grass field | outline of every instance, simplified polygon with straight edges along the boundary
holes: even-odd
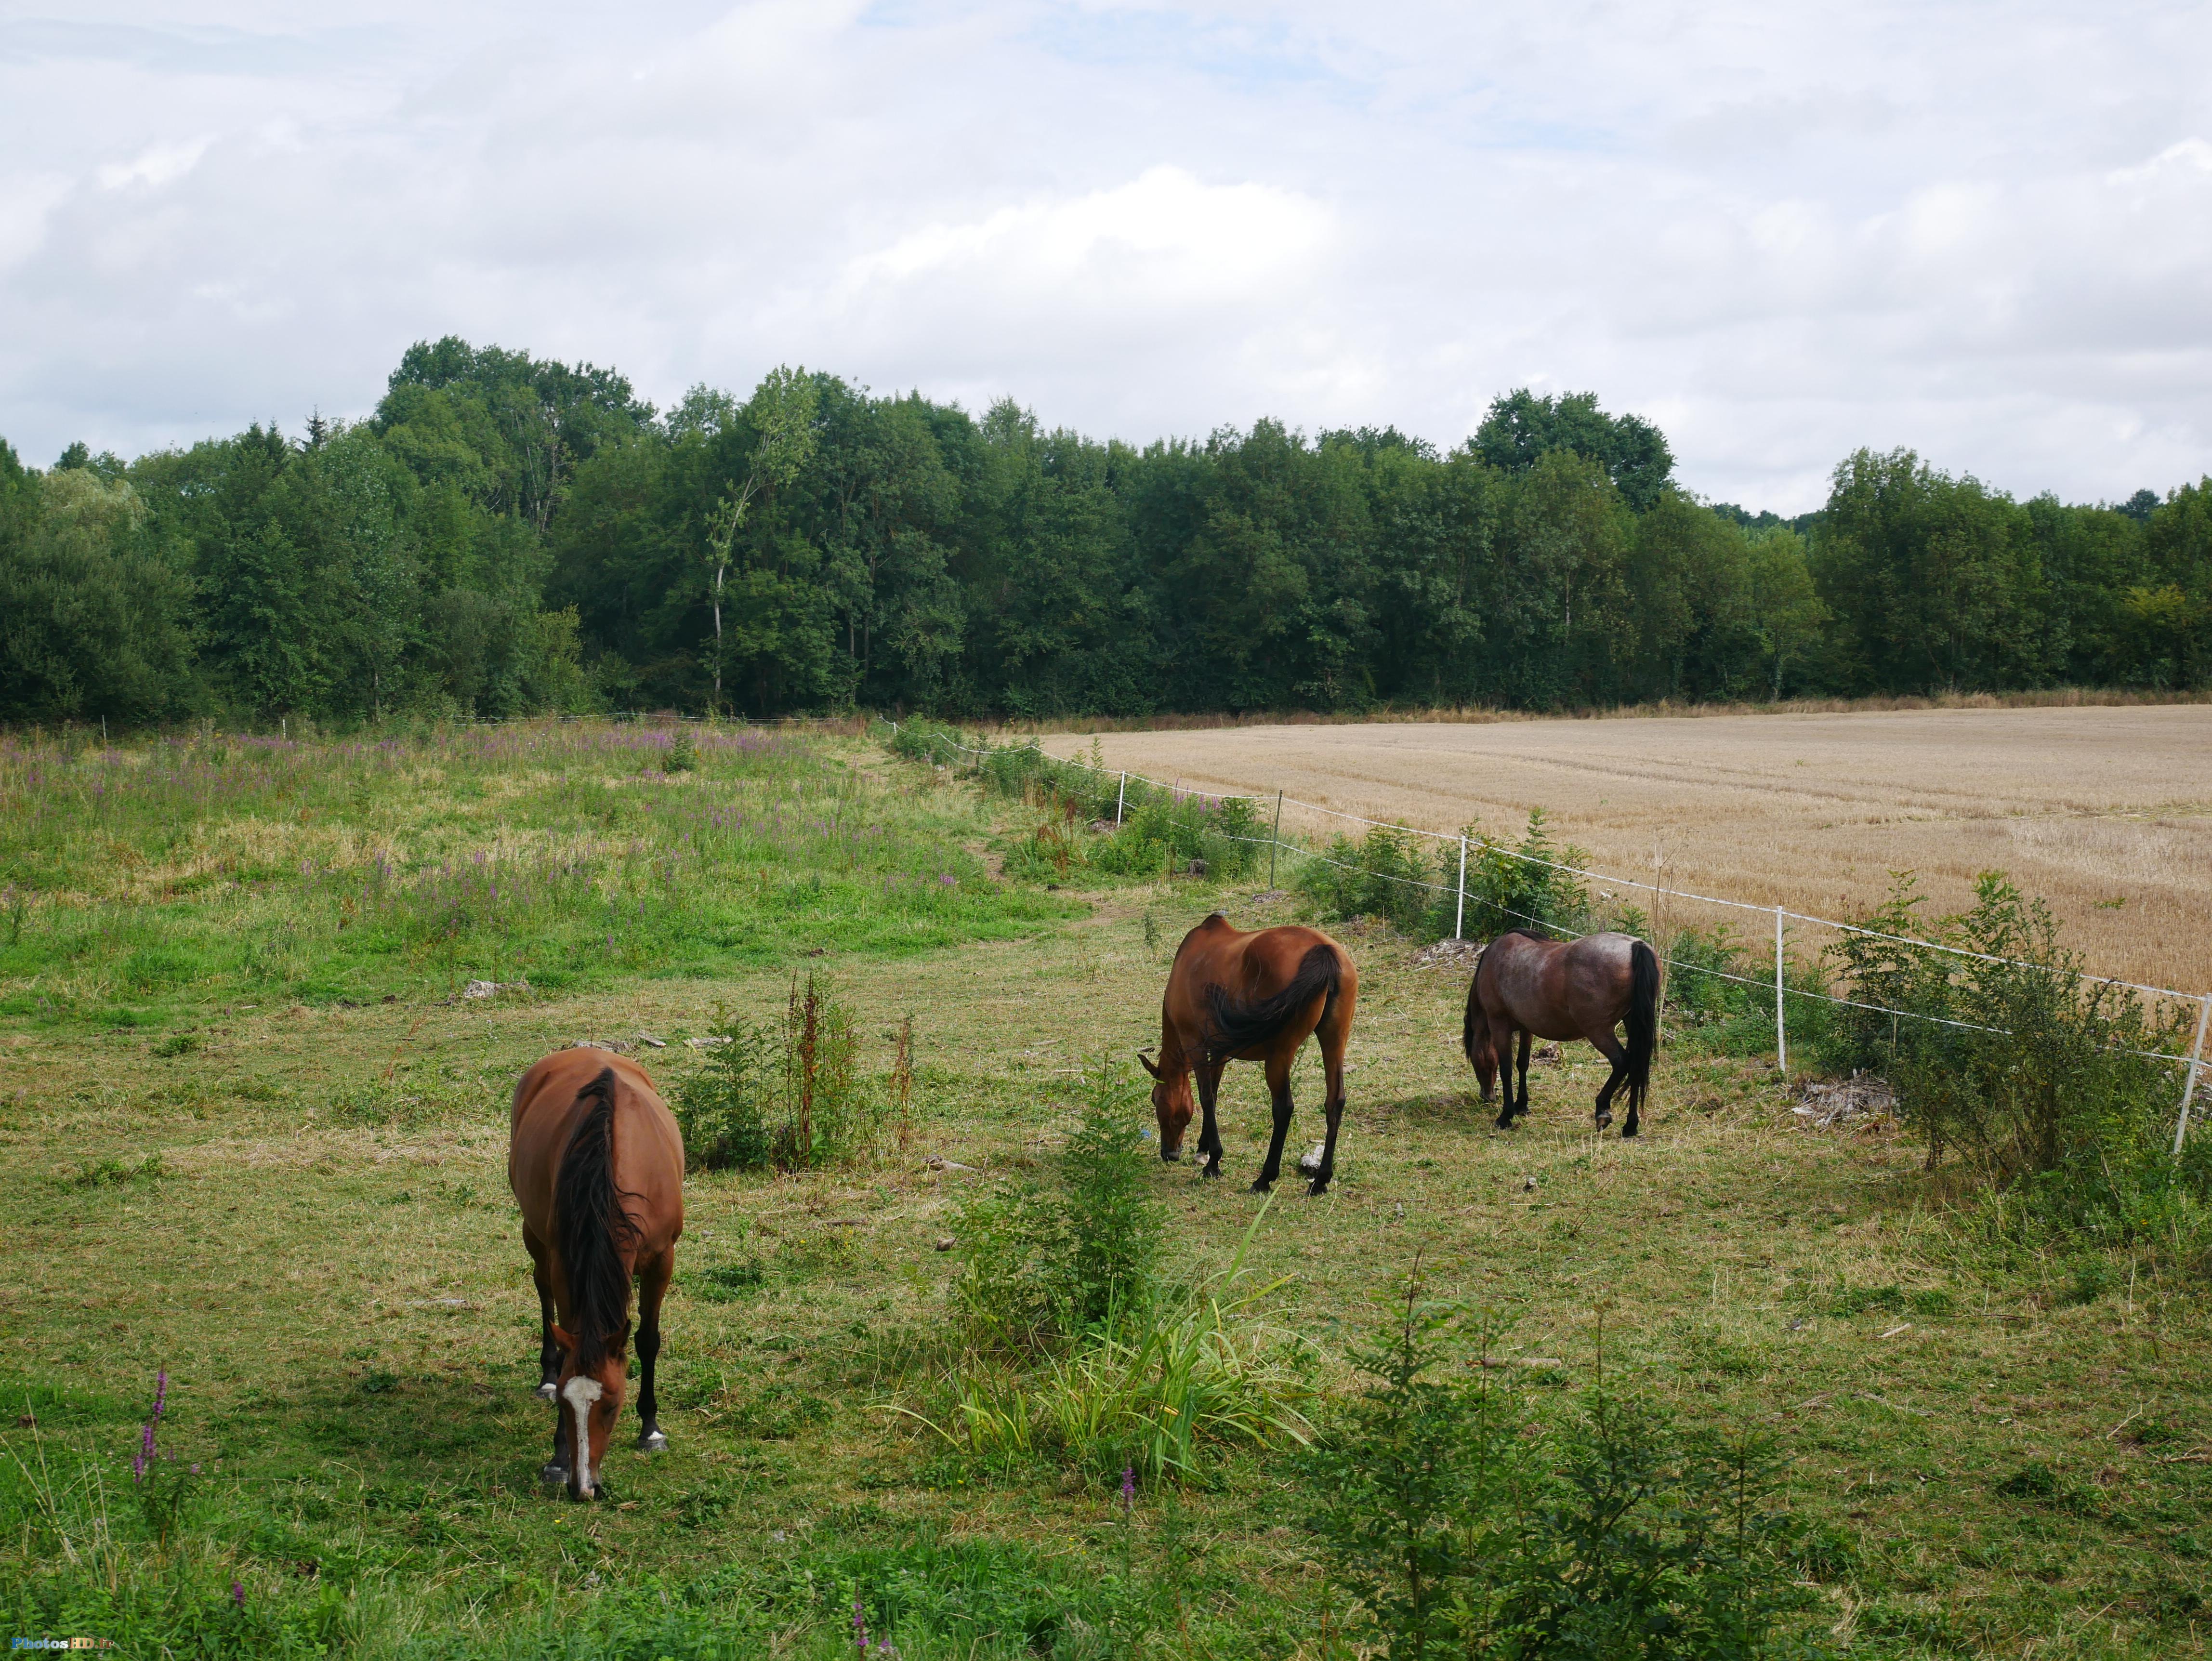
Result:
[[[7,753],[0,1095],[0,1602],[21,1633],[125,1632],[136,1653],[278,1653],[287,1643],[360,1654],[851,1654],[851,1598],[898,1609],[900,1654],[1342,1655],[1286,1457],[1224,1453],[1189,1484],[1146,1488],[1126,1518],[1113,1480],[1057,1466],[984,1470],[893,1409],[932,1405],[956,1360],[941,1243],[962,1202],[1041,1166],[1066,1133],[1081,1068],[1152,1039],[1165,958],[1182,931],[1217,905],[1247,927],[1291,915],[1257,887],[1128,885],[1048,892],[990,874],[1022,817],[849,739],[700,743],[693,770],[668,772],[665,735],[587,727],[363,747]],[[1338,1188],[1275,1201],[1252,1248],[1276,1321],[1313,1342],[1325,1392],[1351,1387],[1344,1357],[1417,1256],[1433,1289],[1500,1311],[1510,1354],[1559,1358],[1569,1390],[1605,1369],[1705,1425],[1763,1427],[1783,1438],[1789,1504],[1820,1533],[1821,1627],[1852,1655],[2169,1656],[2204,1652],[2212,1553],[2212,1334],[2200,1266],[1996,1245],[1954,1223],[1911,1147],[1887,1130],[1808,1131],[1768,1063],[1665,1051],[1643,1141],[1589,1135],[1589,1060],[1539,1070],[1531,1123],[1502,1136],[1472,1104],[1454,1043],[1463,981],[1389,933],[1348,929],[1363,984]],[[828,976],[860,1019],[863,1070],[881,1074],[910,1015],[919,1052],[914,1127],[856,1165],[793,1175],[696,1175],[662,1364],[665,1456],[611,1455],[609,1504],[571,1506],[536,1486],[548,1420],[534,1385],[536,1311],[503,1175],[506,1092],[528,1061],[581,1037],[629,1044],[670,1084],[701,1063],[684,1044],[729,1008],[772,1013],[804,968]],[[1220,1267],[1253,1221],[1266,1116],[1259,1079],[1234,1068],[1226,1097],[1229,1183],[1154,1165],[1177,1274]],[[130,1462],[159,1368],[170,1374],[164,1443],[204,1469],[169,1542],[135,1503]],[[539,887],[493,902],[476,856]],[[1601,851],[1558,792],[1531,793]],[[459,996],[474,978],[529,989]]]
[[[2212,929],[2212,706],[2188,704],[1425,724],[1255,727],[1099,736],[1104,764],[1212,791],[1289,795],[1340,812],[1449,832],[1475,823],[1493,834],[1514,833],[1533,806],[1547,809],[1554,835],[1590,851],[1601,869],[1674,888],[1834,918],[1877,904],[1893,870],[1914,869],[1937,910],[1964,909],[1978,872],[1997,867],[2049,901],[2099,971],[2191,992],[2212,989],[2212,965],[2203,944]],[[1674,924],[1709,928],[1729,915],[1674,895],[1664,902]],[[1055,755],[1089,755],[1091,739],[1062,735],[1043,741]],[[1326,819],[1285,810],[1285,827],[1327,833]]]

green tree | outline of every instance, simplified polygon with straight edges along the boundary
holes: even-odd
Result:
[[[0,442],[0,717],[103,719],[126,722],[168,719],[192,708],[199,691],[192,669],[191,584],[159,553],[143,505],[131,484],[106,481],[88,467],[60,469],[42,478],[22,470],[11,448]]]
[[[1672,480],[1674,457],[1662,431],[1636,416],[1609,417],[1599,408],[1595,392],[1538,396],[1524,386],[1494,399],[1469,446],[1489,465],[1510,475],[1526,472],[1553,451],[1568,450],[1599,464],[1632,508],[1640,512],[1654,505]]]

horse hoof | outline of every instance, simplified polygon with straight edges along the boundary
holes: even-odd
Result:
[[[1595,1124],[1600,1131],[1609,1127],[1612,1123],[1612,1116],[1608,1113],[1601,1113],[1595,1116]]]
[[[1327,1193],[1328,1186],[1328,1179],[1317,1178],[1309,1184],[1307,1191],[1310,1197],[1322,1196]]]
[[[1270,1191],[1273,1184],[1273,1179],[1257,1178],[1250,1184],[1249,1192],[1264,1195]]]
[[[1622,1140],[1635,1139],[1639,1134],[1638,1127],[1632,1123],[1624,1127],[1621,1132]]]
[[[535,1393],[539,1399],[550,1402],[556,1399],[557,1392],[556,1382],[547,1380],[537,1387]]]
[[[668,1445],[666,1436],[656,1428],[641,1433],[636,1445],[639,1451],[646,1452],[656,1452],[665,1451]]]
[[[1209,1165],[1201,1167],[1200,1174],[1205,1179],[1216,1180],[1221,1178],[1223,1172],[1216,1166]]]
[[[569,1482],[569,1469],[564,1464],[556,1462],[548,1463],[542,1468],[539,1475],[541,1482],[549,1486],[564,1486]]]

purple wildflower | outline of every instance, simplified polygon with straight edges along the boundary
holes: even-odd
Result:
[[[853,1624],[855,1640],[856,1654],[865,1657],[870,1646],[866,1631],[860,1594],[856,1590],[853,1602]]]
[[[246,1596],[241,1581],[234,1578],[231,1588],[231,1596],[234,1607],[242,1610],[245,1606]]]
[[[1126,1518],[1129,1516],[1133,1508],[1134,1490],[1133,1464],[1125,1466],[1121,1483],[1121,1497]]]

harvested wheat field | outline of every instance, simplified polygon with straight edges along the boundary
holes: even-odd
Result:
[[[1101,734],[1105,764],[1211,791],[1291,797],[1335,811],[1440,831],[1474,824],[1495,836],[1517,832],[1532,806],[1546,808],[1556,837],[1589,850],[1595,868],[1678,889],[1833,917],[1876,904],[1895,869],[1917,872],[1934,908],[1963,909],[1977,873],[1996,867],[2050,902],[2094,970],[2188,990],[2212,988],[2212,706],[2173,705],[1319,726]],[[1670,893],[1657,908],[1663,921],[1707,927],[1731,915]],[[1310,836],[1358,828],[1286,806],[1285,828]],[[1090,739],[1060,734],[1044,741],[1059,756],[1090,755]],[[1757,938],[1765,923],[1737,913],[1738,930]]]

